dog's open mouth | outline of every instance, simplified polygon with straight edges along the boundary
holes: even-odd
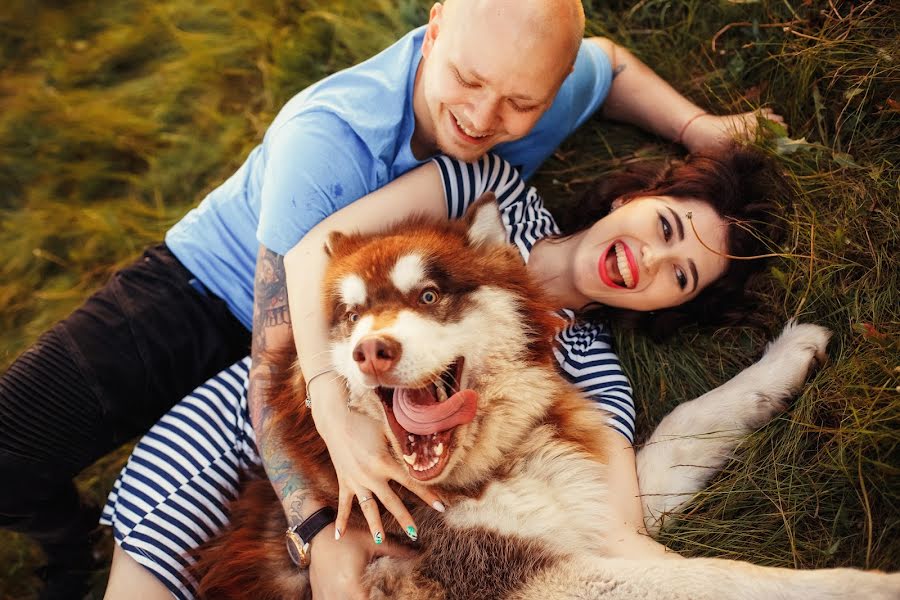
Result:
[[[459,389],[465,360],[461,357],[423,387],[378,387],[377,392],[384,406],[390,427],[403,451],[403,458],[412,477],[422,481],[432,479],[442,473],[453,450],[453,433],[458,426],[472,421],[476,412],[477,394],[471,389]]]

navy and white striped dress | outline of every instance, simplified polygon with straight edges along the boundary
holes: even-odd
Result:
[[[103,511],[100,523],[113,526],[115,539],[122,549],[156,576],[178,599],[193,598],[196,583],[187,570],[192,561],[187,554],[221,530],[228,519],[228,503],[236,497],[240,472],[260,463],[246,400],[250,359],[245,358],[205,383],[175,406],[140,440],[115,483]],[[495,192],[511,242],[517,246],[526,262],[536,241],[560,231],[534,188],[527,187],[517,171],[509,163],[492,154],[470,165],[445,157],[434,159],[441,172],[450,218],[459,218],[484,191]],[[564,375],[609,414],[609,424],[632,442],[635,416],[631,388],[611,347],[611,337],[605,325],[578,321],[571,311],[562,311],[568,325],[558,334],[555,354]]]

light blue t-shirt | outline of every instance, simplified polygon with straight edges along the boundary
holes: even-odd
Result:
[[[256,148],[238,170],[168,232],[164,241],[176,256],[211,292],[222,298],[244,326],[252,327],[253,285],[258,244],[284,256],[311,228],[333,213],[428,160],[417,160],[409,147],[415,124],[412,97],[425,27],[419,27],[371,59],[335,74],[301,91],[283,107]],[[609,59],[595,43],[583,42],[573,72],[565,81],[554,102],[526,138],[497,146],[494,151],[517,167],[527,180],[554,150],[602,104],[613,80]]]

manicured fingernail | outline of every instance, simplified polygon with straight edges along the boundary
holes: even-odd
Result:
[[[375,544],[382,544],[383,540],[383,536],[381,532],[378,532],[373,535]]]
[[[443,503],[439,501],[436,501],[432,503],[432,507],[439,512],[443,513],[446,509]]]
[[[335,540],[339,540],[341,537],[341,533],[340,529],[336,527],[335,530],[334,534],[334,538]]]
[[[406,528],[406,532],[409,538],[415,541],[418,539],[417,529],[413,526],[411,525]]]

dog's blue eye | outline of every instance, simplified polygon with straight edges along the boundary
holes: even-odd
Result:
[[[436,291],[432,289],[426,289],[421,293],[420,298],[420,302],[423,304],[431,304],[435,303],[438,299],[438,295]]]

